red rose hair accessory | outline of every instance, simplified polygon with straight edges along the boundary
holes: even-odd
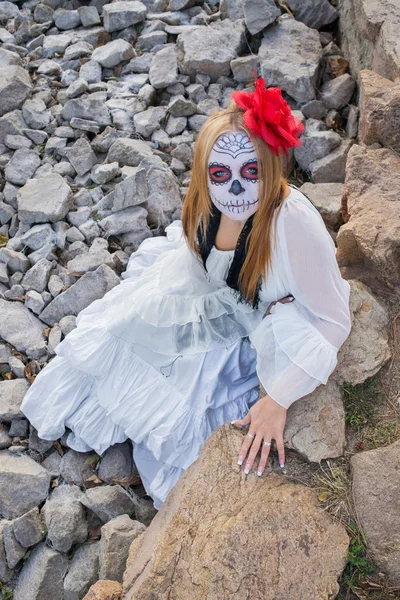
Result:
[[[230,96],[240,108],[245,109],[243,117],[244,124],[255,136],[260,137],[268,144],[271,150],[275,155],[279,155],[279,148],[283,149],[287,161],[288,157],[287,149],[291,147],[299,147],[304,143],[297,137],[304,132],[304,126],[300,120],[293,115],[287,102],[283,99],[281,90],[278,86],[266,89],[264,80],[261,76],[255,81],[255,92],[235,91]]]

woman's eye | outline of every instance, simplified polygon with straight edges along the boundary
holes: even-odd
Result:
[[[209,167],[209,173],[211,181],[213,181],[217,183],[224,183],[228,181],[231,177],[231,170],[226,167],[225,167],[217,165]]]
[[[242,167],[241,174],[243,178],[247,179],[254,180],[258,179],[258,167],[257,162],[253,161],[255,162],[249,163],[247,164]]]

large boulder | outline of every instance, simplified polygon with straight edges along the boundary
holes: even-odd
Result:
[[[344,196],[344,217],[346,222],[340,229],[337,236],[337,258],[343,274],[348,279],[359,279],[379,294],[383,287],[392,291],[398,290],[400,285],[400,200],[398,191],[400,187],[400,157],[387,148],[374,149],[354,144],[348,152]]]
[[[230,61],[237,57],[244,48],[245,40],[245,27],[242,21],[231,21],[227,19],[220,22],[212,23],[208,26],[200,26],[193,30],[186,31],[177,36],[177,44],[178,56],[184,72],[189,75],[200,73],[208,75],[214,80],[221,76],[230,74]]]
[[[399,130],[400,114],[400,78],[394,82],[381,76],[373,71],[363,69],[360,73],[360,97],[359,102],[361,108],[359,126],[359,138],[362,143],[369,145],[377,142],[386,147],[392,147],[395,151],[400,152],[400,135],[392,135]]]
[[[317,598],[326,600],[335,596],[339,588],[337,580],[345,565],[349,539],[344,527],[319,508],[315,491],[300,484],[288,481],[268,467],[264,477],[258,477],[253,468],[247,476],[237,464],[237,459],[244,435],[227,423],[215,430],[204,444],[198,458],[177,481],[157,514],[145,532],[135,539],[132,543],[123,582],[125,600],[143,600],[152,597],[173,597],[177,600],[234,597],[240,591],[240,597],[274,600],[278,598]]]
[[[322,49],[319,32],[291,18],[287,14],[279,17],[275,23],[264,31],[263,38],[258,54],[261,68],[261,74],[264,78],[268,87],[273,86],[278,86],[298,102],[303,103],[310,101],[316,98],[315,88],[316,90],[320,59],[322,55]],[[281,60],[283,55],[286,60]]]
[[[379,568],[388,575],[391,582],[394,586],[400,586],[400,512],[399,508],[400,488],[400,439],[389,446],[355,454],[351,458],[351,463],[353,486],[353,494],[355,505],[362,529],[365,535],[368,548],[372,558]]]
[[[17,65],[12,65],[0,69],[0,117],[11,111],[20,107],[28,96],[32,88],[32,86],[28,71]]]

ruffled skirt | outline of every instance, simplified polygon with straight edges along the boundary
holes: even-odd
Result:
[[[77,325],[55,349],[56,355],[38,375],[22,401],[21,410],[37,430],[41,439],[58,440],[68,427],[67,445],[79,452],[94,450],[101,456],[111,445],[131,439],[133,446],[133,457],[147,494],[152,497],[155,508],[159,509],[177,479],[197,457],[204,442],[218,426],[234,419],[243,418],[259,397],[260,386],[256,368],[257,353],[246,334],[252,324],[241,330],[239,321],[235,332],[235,318],[223,331],[227,338],[217,337],[216,347],[202,351],[184,343],[180,353],[162,343],[171,332],[172,323],[168,326],[146,325],[154,328],[154,336],[138,329],[146,323],[130,306],[141,307],[139,297],[154,301],[156,291],[145,290],[144,282],[150,282],[157,269],[157,264],[138,269],[140,257],[148,259],[150,249],[154,254],[151,259],[174,247],[171,238],[167,249],[165,238],[148,239],[130,262],[126,280],[78,314]],[[118,313],[122,313],[126,327],[114,327]],[[209,314],[204,323],[217,323],[219,316],[217,312],[212,320]],[[157,311],[146,315],[149,321],[161,317]],[[203,326],[199,315],[193,314],[193,322]],[[198,310],[214,310],[214,302]],[[227,306],[224,314],[227,319],[232,311]],[[239,307],[239,316],[245,315],[245,307]]]

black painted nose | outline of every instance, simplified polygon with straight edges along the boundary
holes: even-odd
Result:
[[[236,195],[239,195],[240,193],[245,191],[241,184],[238,180],[234,180],[232,183],[231,187],[228,191]]]

